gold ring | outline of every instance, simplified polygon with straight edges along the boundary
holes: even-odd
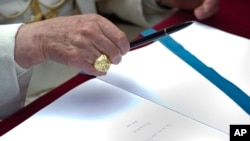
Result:
[[[94,68],[99,71],[102,72],[107,72],[109,70],[111,63],[107,56],[105,54],[101,54],[95,61],[94,64]]]

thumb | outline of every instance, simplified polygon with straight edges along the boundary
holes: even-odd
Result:
[[[195,9],[194,12],[194,16],[195,14],[196,18],[200,20],[208,18],[215,14],[218,11],[219,7],[219,0],[204,0],[203,4]]]

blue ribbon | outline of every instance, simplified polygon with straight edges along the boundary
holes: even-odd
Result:
[[[208,80],[211,82],[228,96],[235,102],[246,112],[250,115],[250,97],[243,91],[234,84],[223,77],[221,75],[211,68],[207,66],[201,61],[196,57],[193,55],[182,46],[169,36],[166,36],[159,39],[160,42],[165,45],[166,49],[167,48],[197,71],[202,75]],[[148,29],[141,33],[144,36],[148,35],[152,33],[157,32],[153,29]]]

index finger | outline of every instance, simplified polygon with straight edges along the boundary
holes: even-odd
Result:
[[[103,30],[104,35],[117,46],[120,50],[122,55],[125,55],[130,49],[129,41],[128,40],[125,33],[122,31],[116,26],[112,23],[106,19],[104,18],[101,19],[103,20],[100,24],[99,22],[102,32]]]

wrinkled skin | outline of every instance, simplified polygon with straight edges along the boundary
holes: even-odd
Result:
[[[70,66],[78,68],[84,71],[89,74],[98,76],[99,75],[104,75],[105,73],[97,71],[93,66],[95,59],[99,57],[103,53],[107,55],[111,61],[112,64],[118,64],[121,60],[123,55],[125,55],[129,50],[129,43],[127,38],[125,34],[120,30],[116,26],[106,19],[96,14],[84,14],[86,15],[81,15],[65,17],[60,17],[52,19],[25,25],[21,26],[18,32],[16,37],[15,52],[15,59],[18,64],[24,68],[28,68],[45,61],[50,60]]]

